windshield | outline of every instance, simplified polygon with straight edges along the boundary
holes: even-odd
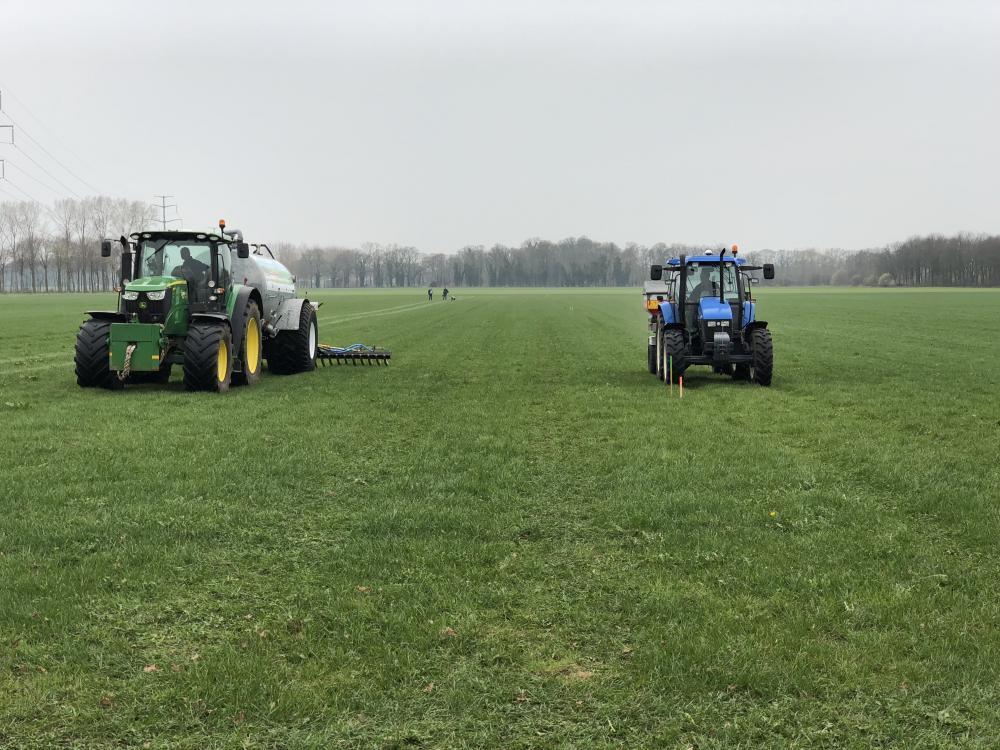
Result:
[[[208,280],[208,274],[211,268],[211,255],[214,243],[180,241],[164,239],[143,242],[140,251],[139,277],[167,275],[196,282]]]
[[[719,263],[703,264],[696,262],[688,263],[686,296],[689,303],[696,303],[703,297],[719,297]],[[723,276],[724,298],[728,301],[738,301],[739,297],[733,263],[724,263],[723,268]]]

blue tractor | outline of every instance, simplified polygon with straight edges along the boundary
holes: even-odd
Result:
[[[708,365],[717,373],[766,386],[771,385],[773,365],[772,338],[766,322],[757,319],[755,302],[751,294],[752,285],[760,281],[749,273],[762,269],[764,279],[774,279],[774,265],[750,266],[741,258],[737,258],[738,250],[734,245],[729,256],[725,248],[716,255],[712,253],[674,258],[664,266],[652,265],[650,277],[655,284],[647,285],[645,291],[647,311],[650,317],[648,351],[649,371],[661,379],[673,378],[675,383],[691,365]]]

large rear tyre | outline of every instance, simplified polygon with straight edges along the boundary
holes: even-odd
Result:
[[[121,389],[124,385],[116,372],[109,368],[109,338],[111,322],[95,319],[89,319],[82,324],[77,335],[74,358],[77,381],[81,387],[99,387],[111,390]]]
[[[226,392],[230,386],[233,366],[232,337],[228,326],[224,324],[206,323],[195,323],[190,326],[185,344],[183,365],[184,375],[184,385],[187,390],[196,391]]]
[[[662,331],[662,360],[661,365],[662,377],[666,382],[671,377],[676,384],[686,369],[685,356],[685,343],[682,331],[673,329]]]
[[[315,370],[318,336],[318,326],[315,309],[310,303],[304,302],[301,308],[299,326],[296,330],[281,330],[270,343],[267,356],[269,370],[277,374],[293,374]]]
[[[773,350],[771,334],[769,330],[764,328],[758,328],[753,331],[752,340],[753,344],[752,353],[753,358],[750,369],[753,382],[763,386],[770,386],[772,381],[773,361]]]
[[[243,345],[240,355],[241,371],[233,373],[233,383],[239,385],[253,385],[259,381],[263,362],[263,339],[261,330],[260,313],[259,308],[256,302],[250,301],[247,306],[246,327],[243,333]]]

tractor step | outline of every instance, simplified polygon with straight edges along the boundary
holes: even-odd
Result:
[[[317,359],[325,367],[330,360],[339,364],[343,363],[375,365],[379,366],[383,363],[388,364],[391,357],[390,351],[376,347],[369,347],[360,343],[345,347],[337,347],[325,345],[319,345],[317,349]]]

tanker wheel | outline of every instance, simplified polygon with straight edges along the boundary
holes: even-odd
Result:
[[[771,333],[767,328],[758,328],[753,331],[752,361],[750,369],[753,382],[763,386],[771,386],[773,367],[773,349]]]
[[[100,387],[111,390],[120,390],[124,384],[118,377],[117,373],[109,368],[109,339],[111,322],[95,319],[89,319],[82,324],[77,335],[74,358],[77,381],[81,387]]]
[[[665,382],[672,376],[673,383],[678,383],[679,378],[683,375],[686,368],[684,355],[685,349],[684,336],[681,330],[663,330],[662,360],[661,368]]]
[[[184,349],[184,385],[187,390],[198,391],[226,392],[229,388],[233,369],[232,337],[228,326],[224,324],[195,323],[190,325]]]
[[[243,346],[240,354],[241,372],[233,372],[233,383],[239,385],[253,385],[259,381],[262,368],[263,354],[260,315],[259,307],[256,302],[250,301],[247,306],[246,325],[243,337]]]
[[[315,309],[310,303],[304,302],[301,307],[299,325],[297,329],[280,331],[269,344],[267,361],[269,370],[277,374],[293,374],[315,370],[318,338],[318,326]]]

